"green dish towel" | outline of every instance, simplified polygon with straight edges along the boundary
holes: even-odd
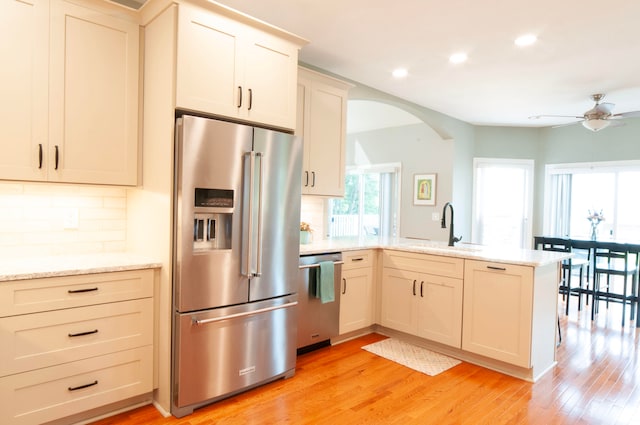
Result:
[[[335,301],[334,282],[334,265],[333,261],[323,261],[319,263],[319,267],[312,269],[313,273],[314,286],[314,296],[320,299],[323,304]]]

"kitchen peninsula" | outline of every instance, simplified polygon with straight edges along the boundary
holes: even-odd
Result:
[[[529,381],[535,382],[556,364],[555,353],[557,339],[557,293],[560,262],[571,254],[563,253],[462,244],[451,248],[444,242],[401,238],[387,239],[368,238],[324,240],[301,246],[301,255],[338,251],[347,252],[364,250],[373,253],[372,269],[374,278],[369,293],[364,299],[372,303],[370,326],[355,332],[343,333],[333,342],[338,342],[371,331],[397,337],[447,355]],[[345,258],[345,268],[350,266],[348,254]]]

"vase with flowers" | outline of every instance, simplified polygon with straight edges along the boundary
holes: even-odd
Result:
[[[598,212],[594,210],[588,210],[588,214],[587,219],[589,220],[591,227],[591,239],[596,241],[597,235],[597,228],[600,223],[605,220],[602,210]]]
[[[301,222],[300,225],[300,243],[303,244],[307,244],[311,243],[312,239],[312,234],[313,230],[311,229],[310,224],[305,222]]]

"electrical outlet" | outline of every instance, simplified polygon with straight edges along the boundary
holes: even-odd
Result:
[[[432,220],[435,221],[439,221],[440,219],[440,213],[436,211],[437,212],[432,212]]]
[[[63,211],[63,229],[78,229],[79,221],[79,213],[78,208],[65,208]]]

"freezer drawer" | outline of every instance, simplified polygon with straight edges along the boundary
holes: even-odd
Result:
[[[240,391],[283,376],[292,376],[295,370],[296,354],[296,334],[297,300],[295,295],[255,303],[188,314],[175,313],[174,322],[177,341],[174,347],[174,390],[172,402],[172,414],[179,417],[192,413],[195,408]]]

